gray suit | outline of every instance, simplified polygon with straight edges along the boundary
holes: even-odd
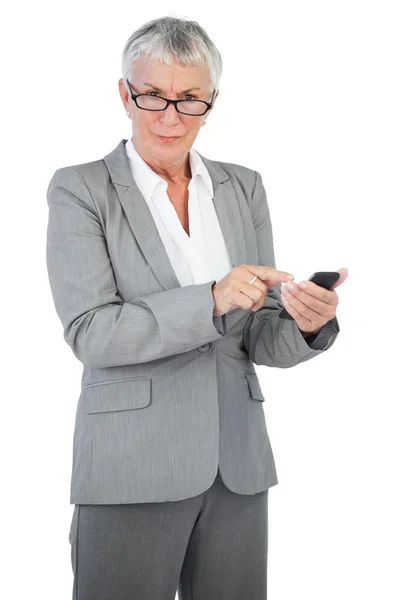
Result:
[[[196,496],[211,487],[219,467],[225,485],[237,494],[253,495],[278,483],[263,408],[264,396],[253,364],[287,369],[314,357],[334,344],[339,328],[336,317],[320,331],[329,337],[323,349],[314,349],[303,338],[295,321],[281,319],[280,284],[268,290],[265,306],[258,311],[236,309],[213,319],[214,302],[211,287],[214,281],[181,287],[172,267],[147,204],[132,177],[123,140],[103,159],[58,169],[52,177],[47,194],[49,213],[46,256],[49,279],[55,307],[64,329],[64,338],[83,365],[82,386],[77,407],[73,447],[73,463],[70,504],[113,504],[174,501]],[[206,159],[201,155],[213,182],[215,207],[233,265],[247,264],[275,266],[272,231],[265,191],[259,173],[243,166]]]

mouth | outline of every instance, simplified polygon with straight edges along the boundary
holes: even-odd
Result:
[[[172,142],[175,140],[181,139],[179,138],[182,136],[157,136],[161,141],[168,142]]]

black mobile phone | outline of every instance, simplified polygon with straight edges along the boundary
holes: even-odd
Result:
[[[341,275],[337,272],[316,272],[308,279],[317,285],[326,289],[330,290],[335,282],[336,282]],[[294,320],[292,316],[291,316],[284,307],[279,314],[279,318],[285,319]]]

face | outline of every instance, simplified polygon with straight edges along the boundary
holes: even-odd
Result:
[[[174,105],[170,104],[164,111],[149,111],[138,108],[132,99],[121,78],[119,84],[120,95],[126,110],[130,112],[130,117],[132,121],[132,139],[136,148],[140,154],[151,162],[167,165],[178,165],[184,161],[197,136],[200,129],[211,112],[211,108],[205,115],[197,116],[185,115],[177,112]],[[183,67],[175,60],[171,66],[162,63],[150,58],[140,57],[132,66],[131,75],[129,79],[133,94],[148,93],[153,96],[158,95],[170,99],[194,99],[210,101],[212,91],[207,66]],[[163,140],[158,136],[180,136],[176,139],[171,141]],[[219,92],[213,98],[213,107],[217,96]],[[148,83],[160,89],[155,90]]]

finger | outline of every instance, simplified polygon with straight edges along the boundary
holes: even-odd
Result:
[[[293,284],[293,287],[289,289],[288,285],[281,287],[281,296],[285,296],[289,293],[292,297],[297,299],[310,310],[315,312],[324,317],[326,317],[328,313],[332,313],[332,307],[328,304],[323,301],[319,300],[317,297],[307,293],[295,284]]]
[[[339,277],[332,287],[332,289],[337,287],[341,285],[347,278],[348,274],[348,269],[346,268],[342,268],[337,270],[340,276]]]
[[[251,285],[250,281],[253,279],[248,280],[244,280],[240,283],[239,287],[240,291],[249,297],[253,302],[252,311],[257,310],[263,306],[265,301],[265,297],[268,291],[268,287],[260,278],[256,276],[256,278]],[[254,290],[254,288],[258,289],[262,296]],[[247,268],[246,273],[248,274]]]
[[[265,306],[266,306],[266,301],[267,297],[268,287],[266,287],[266,291],[262,293],[262,295],[258,301],[254,303],[252,307],[251,307],[254,312]]]
[[[285,308],[290,315],[296,322],[299,328],[303,331],[313,331],[317,327],[308,319],[304,318],[294,306],[288,298],[286,298],[286,295],[282,295],[282,303]]]
[[[268,289],[266,285],[260,281],[255,280],[253,284],[251,284],[245,281],[239,283],[238,287],[239,291],[245,295],[253,301],[253,303],[258,303],[264,295]]]
[[[311,321],[303,316],[297,309],[293,304],[291,299],[285,297],[287,296],[283,294],[282,298],[282,302],[286,310],[293,318],[296,322],[299,328],[303,331],[312,331],[316,329],[320,326],[314,323],[316,322]]]
[[[251,274],[255,275],[268,284],[272,287],[278,283],[283,282],[294,280],[294,275],[285,271],[281,271],[269,266],[243,265]]]
[[[287,300],[287,301],[292,308],[297,311],[298,315],[312,324],[314,329],[322,326],[327,322],[327,317],[323,314],[317,312],[305,304],[296,296],[288,292],[283,294],[283,298]],[[319,302],[318,300],[314,300],[309,295],[312,303]],[[325,314],[327,304],[319,303],[325,306]]]
[[[305,288],[299,287],[303,292],[315,297],[324,303],[334,305],[338,303],[338,298],[336,290],[327,290],[311,281],[299,282],[304,283],[306,287]]]

